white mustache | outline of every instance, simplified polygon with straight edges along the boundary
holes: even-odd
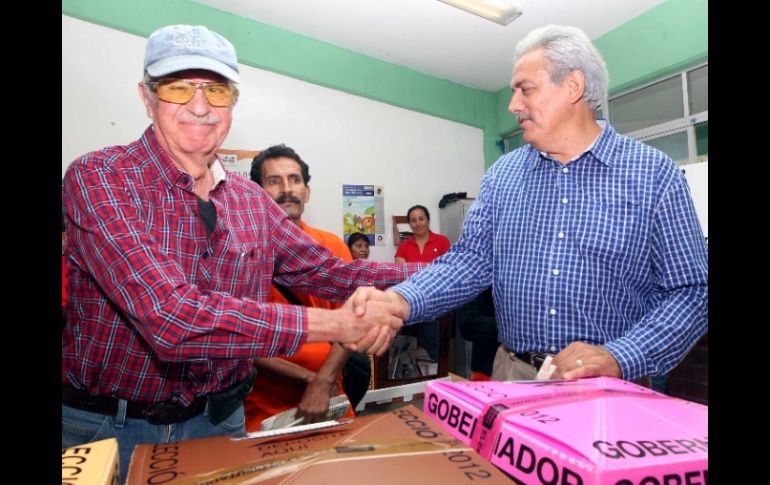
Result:
[[[518,116],[518,122],[520,123],[523,121],[532,120],[532,116],[528,114],[522,114]]]
[[[221,121],[218,115],[214,112],[210,112],[203,116],[198,116],[188,111],[184,111],[180,116],[180,121],[185,123],[207,125],[213,125],[217,124]]]

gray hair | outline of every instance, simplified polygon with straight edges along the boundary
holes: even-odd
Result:
[[[142,81],[145,94],[149,97],[154,93],[153,89],[150,88],[149,83],[153,82],[157,79],[155,79],[149,75],[149,73],[145,70],[143,73]]]
[[[585,88],[584,97],[588,105],[595,110],[601,107],[607,95],[609,78],[605,62],[585,32],[576,27],[555,25],[549,25],[532,31],[517,44],[514,54],[514,65],[524,55],[536,49],[543,48],[545,57],[549,60],[550,64],[547,68],[553,83],[560,84],[569,73],[574,70],[580,70],[585,76]]]

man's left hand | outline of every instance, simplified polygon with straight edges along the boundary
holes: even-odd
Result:
[[[617,361],[607,349],[601,346],[593,345],[580,342],[573,342],[556,355],[551,363],[556,366],[556,371],[550,378],[555,379],[571,380],[590,377],[606,376],[622,378],[622,371]]]

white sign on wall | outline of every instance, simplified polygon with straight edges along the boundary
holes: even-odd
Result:
[[[217,151],[218,157],[226,169],[239,175],[247,179],[250,179],[250,172],[253,159],[261,151],[241,150],[221,149]]]
[[[708,238],[708,161],[684,165],[682,169],[689,185],[697,214],[700,222],[704,237]]]

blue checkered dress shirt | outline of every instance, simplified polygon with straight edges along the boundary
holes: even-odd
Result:
[[[492,284],[500,342],[515,352],[558,352],[575,340],[605,346],[618,361],[626,380],[663,373],[672,369],[707,330],[707,250],[686,180],[672,160],[661,151],[616,133],[610,125],[602,121],[604,131],[584,153],[564,166],[528,145],[502,156],[485,174],[478,197],[467,214],[461,239],[442,257],[404,283],[392,288],[406,298],[411,308],[409,322],[432,320],[469,300]]]

